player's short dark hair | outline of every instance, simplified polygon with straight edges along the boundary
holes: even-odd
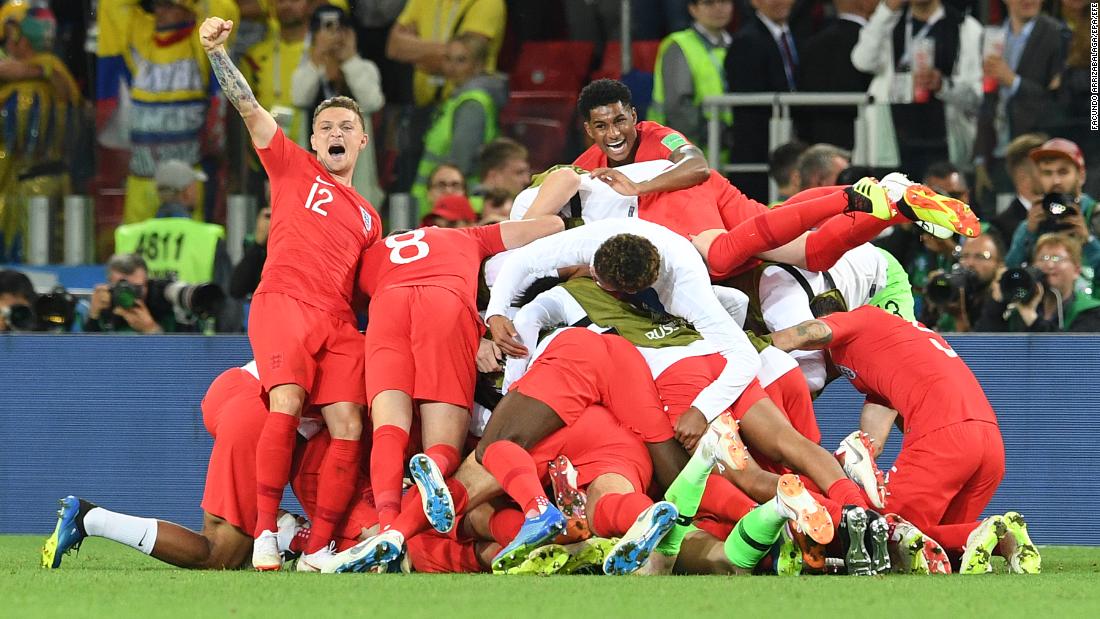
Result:
[[[520,159],[527,160],[529,151],[520,143],[510,138],[500,137],[484,145],[479,154],[479,169],[480,177],[484,178],[489,171],[501,167],[507,162],[514,159]]]
[[[931,178],[947,178],[954,174],[961,174],[960,170],[956,165],[949,161],[945,160],[941,160],[929,164],[926,169],[922,178],[926,179]]]
[[[816,318],[820,318],[835,313],[844,312],[848,310],[841,294],[823,294],[817,296],[812,299],[809,305],[812,315]]]
[[[636,292],[651,287],[657,278],[660,262],[660,256],[656,247],[646,238],[636,235],[623,233],[616,235],[601,244],[594,255],[593,267],[599,279],[619,291]]]
[[[32,283],[28,276],[22,272],[10,269],[2,269],[0,272],[0,295],[7,294],[22,298],[33,304],[36,297],[35,291]]]
[[[353,98],[341,95],[328,98],[324,100],[319,104],[315,108],[312,119],[312,123],[315,124],[320,113],[325,110],[331,108],[343,108],[348,109],[354,112],[360,121],[361,128],[365,130],[365,123],[362,111],[359,105]]]
[[[124,275],[133,275],[139,268],[148,271],[146,263],[140,255],[131,253],[113,254],[107,262],[106,266],[107,272],[115,272]]]
[[[801,154],[809,147],[806,143],[796,140],[777,146],[771,153],[769,159],[769,174],[779,186],[789,184],[791,175]]]
[[[622,82],[614,79],[599,79],[588,84],[581,90],[578,100],[578,111],[584,121],[588,120],[591,110],[603,106],[611,105],[617,102],[626,107],[632,106],[632,102],[630,89]]]
[[[850,165],[839,173],[836,182],[837,185],[850,185],[854,184],[859,180],[865,177],[874,176],[874,172],[871,167],[859,165],[853,166]]]

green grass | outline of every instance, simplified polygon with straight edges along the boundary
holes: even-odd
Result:
[[[569,577],[547,578],[476,575],[331,575],[237,572],[190,572],[166,566],[123,546],[100,539],[88,539],[79,554],[67,556],[60,570],[47,571],[38,567],[41,537],[0,535],[0,617],[112,617],[258,617],[266,619],[318,619],[322,617],[430,617],[435,619],[505,617],[605,618],[618,617],[706,618],[710,617],[824,619],[836,616],[893,619],[900,617],[1028,617],[1035,619],[1100,616],[1100,548],[1043,547],[1044,574],[1036,576],[931,577],[891,576],[879,578],[819,577],[784,579],[773,577],[653,577],[647,578]]]

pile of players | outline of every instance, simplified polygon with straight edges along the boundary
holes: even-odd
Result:
[[[312,155],[290,143],[252,94],[222,46],[233,24],[211,17],[199,32],[226,95],[241,114],[274,187],[268,262],[251,307],[249,335],[256,361],[218,376],[203,401],[203,419],[214,440],[202,506],[206,516],[201,534],[168,522],[116,513],[72,496],[63,499],[57,524],[43,550],[43,565],[53,568],[88,535],[110,538],[180,567],[278,569],[293,555],[299,571],[341,572],[648,573],[987,573],[999,554],[1013,573],[1038,573],[1041,559],[1018,512],[979,519],[1004,474],[1004,449],[994,413],[972,372],[941,337],[913,320],[911,289],[897,261],[867,244],[886,227],[909,221],[938,236],[978,234],[978,221],[967,206],[896,175],[810,190],[771,210],[747,198],[707,166],[700,151],[672,129],[637,120],[625,85],[606,79],[589,84],[579,96],[579,110],[594,144],[573,163],[543,175],[517,198],[510,222],[463,230],[427,228],[381,236],[377,212],[349,186],[358,153],[366,144],[361,115],[351,99],[322,102],[313,118]],[[867,396],[859,424],[834,454],[822,448],[810,394],[841,375]],[[874,463],[894,424],[903,428],[902,448],[887,482]],[[307,520],[278,510],[288,482],[308,514]],[[355,311],[369,298],[366,334],[355,330]]]

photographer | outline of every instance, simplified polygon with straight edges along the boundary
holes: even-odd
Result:
[[[931,274],[925,289],[926,306],[921,321],[941,332],[966,332],[979,330],[976,324],[984,313],[986,305],[992,304],[992,285],[1003,270],[1004,248],[999,236],[991,231],[966,240],[957,253],[958,263],[948,272],[941,271]]]
[[[1037,164],[1043,196],[1042,203],[1033,205],[1028,211],[1026,220],[1017,226],[1005,262],[1009,267],[1019,267],[1032,254],[1036,239],[1045,234],[1054,232],[1065,233],[1075,238],[1083,247],[1083,262],[1079,261],[1089,279],[1100,265],[1100,242],[1095,237],[1100,231],[1100,218],[1095,217],[1096,200],[1082,192],[1085,179],[1085,162],[1081,150],[1074,142],[1061,138],[1054,138],[1030,152],[1029,157]]]
[[[13,331],[29,331],[34,330],[36,320],[33,309],[36,299],[36,295],[30,279],[23,273],[13,270],[0,270],[0,332]]]
[[[1010,332],[1100,332],[1100,300],[1075,292],[1075,283],[1081,272],[1082,251],[1080,242],[1073,236],[1063,233],[1050,233],[1042,236],[1037,240],[1031,266],[1006,270],[991,287],[992,302],[987,305],[976,330]]]

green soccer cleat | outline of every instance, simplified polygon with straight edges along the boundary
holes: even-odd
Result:
[[[781,536],[775,561],[775,568],[777,576],[798,576],[802,574],[803,560],[803,553],[801,548],[791,532],[792,522],[788,521],[781,531]]]
[[[1011,511],[1003,515],[1006,527],[1015,539],[1016,547],[1008,559],[1008,565],[1010,573],[1025,574],[1039,574],[1041,570],[1041,557],[1037,548],[1032,542],[1027,529],[1027,524],[1023,516],[1019,512]]]
[[[560,572],[570,559],[570,554],[563,545],[551,544],[536,548],[529,553],[526,559],[517,566],[508,569],[503,573],[511,575],[524,575],[547,576]]]
[[[878,183],[874,178],[864,177],[845,189],[848,199],[848,206],[844,212],[865,212],[881,220],[888,221],[897,213],[885,188]]]
[[[967,575],[982,574],[992,572],[991,557],[994,550],[1002,537],[1009,533],[1003,516],[995,515],[986,519],[970,534],[960,562],[960,568],[959,573]]]
[[[604,561],[618,540],[598,537],[593,537],[574,544],[570,544],[567,548],[572,552],[570,558],[558,573],[567,575],[576,574],[602,575]]]

